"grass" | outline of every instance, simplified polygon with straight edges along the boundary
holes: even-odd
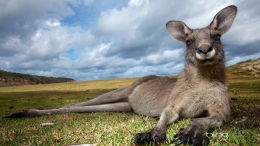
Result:
[[[39,117],[35,118],[9,119],[0,119],[0,145],[53,145],[83,144],[112,145],[132,145],[131,140],[135,133],[146,131],[151,128],[157,123],[157,119],[149,117],[141,116],[131,113],[108,113],[103,112],[99,113],[92,113],[84,114],[73,113]],[[41,85],[37,85],[10,87],[4,87],[0,88],[0,116],[2,116],[28,108],[43,107],[55,107],[88,100],[117,88],[129,85],[137,79],[135,78],[131,79],[121,79],[111,80],[93,81],[74,83],[68,83]],[[217,135],[211,138],[211,145],[221,146],[224,145],[242,145],[255,146],[260,145],[260,117],[260,78],[248,77],[238,77],[233,75],[229,77],[229,92],[231,100],[231,107],[233,116],[231,121],[220,128],[215,129],[212,133]],[[177,131],[189,123],[193,119],[183,119],[169,126],[167,133],[168,138],[171,140]],[[41,126],[41,123],[52,122],[55,125],[47,126]],[[165,143],[161,145],[169,145]]]

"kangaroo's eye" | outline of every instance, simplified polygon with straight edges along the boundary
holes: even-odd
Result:
[[[188,46],[192,44],[193,42],[193,40],[189,39],[191,40],[187,40],[186,43]]]
[[[213,38],[214,40],[219,41],[220,41],[220,39],[221,35],[214,35]]]

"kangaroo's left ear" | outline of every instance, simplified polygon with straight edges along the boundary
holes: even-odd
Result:
[[[237,7],[233,5],[229,6],[223,9],[216,14],[213,20],[210,24],[209,27],[216,30],[220,31],[221,34],[223,34],[227,32],[231,27],[234,20],[236,16],[237,11]]]
[[[169,32],[172,36],[174,38],[179,41],[185,42],[185,39],[188,34],[192,32],[192,30],[187,26],[186,25],[186,24],[180,21],[177,21],[173,20],[168,22],[167,21],[166,27]]]

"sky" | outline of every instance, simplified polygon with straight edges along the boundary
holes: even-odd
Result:
[[[184,64],[185,45],[173,39],[167,31],[165,25],[169,20],[178,20],[183,22],[191,28],[201,28],[210,24],[215,14],[223,8],[230,5],[236,5],[238,8],[238,13],[231,29],[221,37],[226,56],[226,65],[228,66],[244,60],[260,58],[260,4],[258,0],[220,0],[216,1],[202,0],[186,0],[182,1],[176,0],[43,0],[0,0],[0,70],[37,75],[72,78],[78,81],[115,78],[139,77],[153,74],[161,76],[178,74],[183,70]]]

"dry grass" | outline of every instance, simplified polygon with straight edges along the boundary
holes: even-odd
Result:
[[[5,87],[1,88],[0,86],[0,93],[3,92],[21,92],[40,91],[81,91],[97,89],[114,89],[124,87],[129,85],[138,79],[139,78],[119,78],[121,79],[103,80],[95,80],[91,81],[73,82],[63,83],[47,84],[29,85],[23,86]]]

